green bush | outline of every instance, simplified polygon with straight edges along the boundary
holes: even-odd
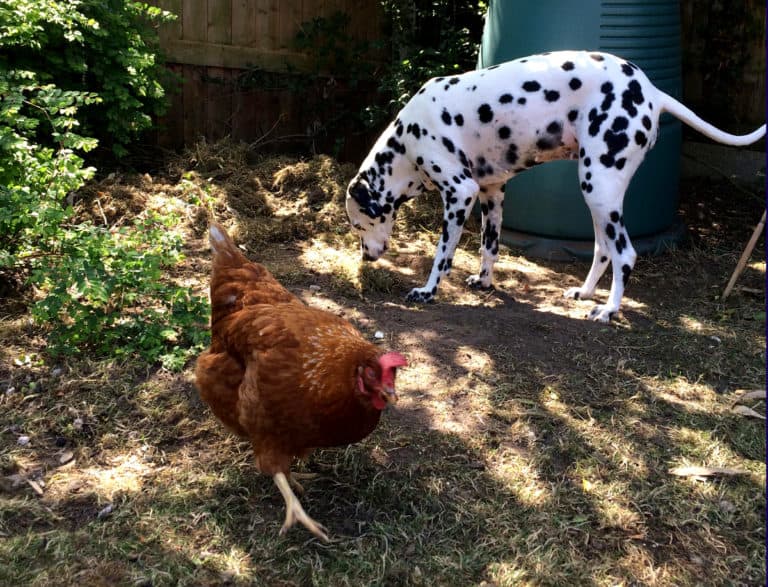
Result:
[[[97,138],[101,147],[109,147],[118,157],[127,154],[126,146],[152,126],[152,116],[164,113],[166,106],[165,91],[161,82],[164,70],[156,58],[158,47],[154,25],[173,18],[171,14],[141,2],[126,0],[69,0],[65,2],[33,0],[1,0],[0,5],[0,45],[3,49],[0,64],[15,69],[37,72],[41,84],[53,83],[62,90],[96,92],[102,100],[82,107],[78,116],[84,134]]]
[[[143,120],[141,105],[126,98],[115,86],[109,90],[124,97],[107,104],[99,92],[66,89],[52,83],[58,80],[40,69],[56,59],[50,55],[50,40],[54,37],[68,44],[60,56],[102,48],[89,46],[86,31],[100,28],[80,8],[101,3],[16,0],[0,3],[0,164],[0,276],[23,275],[39,292],[32,308],[32,317],[48,331],[48,353],[54,356],[87,352],[94,356],[138,355],[151,362],[160,361],[168,368],[178,368],[207,342],[204,324],[208,306],[204,297],[190,295],[188,289],[162,279],[166,270],[181,259],[181,239],[171,230],[180,221],[175,215],[140,214],[132,226],[115,229],[76,222],[69,197],[94,176],[95,168],[87,167],[81,155],[95,149],[98,140],[83,131],[82,118],[94,125],[94,118],[82,115],[88,108],[105,107],[105,120],[116,120],[124,113],[124,122]],[[8,55],[32,55],[36,51],[46,56],[37,62],[10,59]],[[125,134],[117,142],[134,135],[143,122],[124,125]],[[153,87],[156,81],[148,78],[141,82]],[[115,27],[123,21],[109,21]]]
[[[369,126],[377,126],[391,118],[428,79],[464,72],[476,68],[479,44],[487,2],[474,0],[380,0],[389,22],[387,35],[391,40],[391,50],[390,59],[379,78],[379,92],[388,98],[384,104],[372,105],[366,108],[364,119]]]

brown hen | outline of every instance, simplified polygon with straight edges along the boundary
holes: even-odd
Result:
[[[319,538],[328,541],[325,529],[306,514],[290,486],[302,488],[291,476],[290,467],[294,457],[304,458],[313,448],[347,445],[363,439],[374,430],[387,403],[397,401],[394,385],[397,368],[408,364],[399,353],[385,353],[369,342],[348,322],[333,314],[309,307],[289,292],[260,264],[249,262],[220,225],[211,224],[210,239],[214,254],[210,293],[212,311],[211,324],[212,338],[210,348],[199,357],[195,369],[196,381],[201,397],[228,428],[251,441],[258,470],[272,476],[286,502],[286,515],[281,534],[298,521]]]

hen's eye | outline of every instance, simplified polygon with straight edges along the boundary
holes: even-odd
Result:
[[[370,367],[366,367],[365,372],[366,377],[370,379],[374,379],[376,375],[374,370]]]

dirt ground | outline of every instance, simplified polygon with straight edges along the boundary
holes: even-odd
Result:
[[[638,261],[617,320],[608,326],[584,319],[594,302],[563,299],[562,291],[581,282],[589,268],[586,262],[558,263],[526,258],[503,247],[494,291],[471,291],[463,282],[479,265],[477,220],[470,222],[437,302],[423,306],[404,303],[404,295],[427,278],[439,229],[440,202],[431,197],[412,203],[399,220],[386,258],[364,266],[343,216],[343,189],[354,170],[324,157],[252,159],[244,150],[203,145],[158,174],[107,178],[81,197],[82,214],[89,214],[95,197],[108,222],[118,222],[142,207],[161,206],[196,195],[205,205],[187,207],[187,260],[168,275],[202,293],[211,267],[206,231],[208,213],[225,223],[249,257],[266,265],[280,281],[309,304],[346,316],[367,336],[384,333],[382,345],[407,355],[410,365],[398,373],[400,401],[370,438],[350,448],[319,451],[298,469],[319,473],[302,502],[310,515],[327,526],[334,541],[327,547],[314,542],[299,526],[278,539],[284,504],[270,480],[253,471],[249,447],[228,435],[202,405],[193,386],[191,365],[178,375],[147,365],[81,360],[46,364],[42,334],[8,301],[0,326],[0,449],[5,477],[0,512],[6,584],[528,585],[751,585],[764,583],[765,441],[762,421],[731,412],[744,391],[765,388],[765,257],[762,237],[731,299],[718,299],[765,205],[760,192],[727,181],[685,181],[679,209],[689,235],[681,249]],[[736,474],[710,479],[671,476],[671,468],[690,465],[727,468]],[[608,275],[597,292],[598,301],[607,297]],[[32,438],[28,446],[18,444],[20,434]],[[764,414],[760,401],[748,405]],[[8,479],[34,480],[21,486]]]

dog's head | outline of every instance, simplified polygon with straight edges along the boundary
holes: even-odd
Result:
[[[364,177],[358,176],[350,183],[347,191],[346,206],[348,217],[352,226],[360,238],[363,260],[374,261],[381,257],[388,248],[388,242],[392,232],[396,210],[396,202],[386,202],[384,197],[370,187],[368,182]]]

